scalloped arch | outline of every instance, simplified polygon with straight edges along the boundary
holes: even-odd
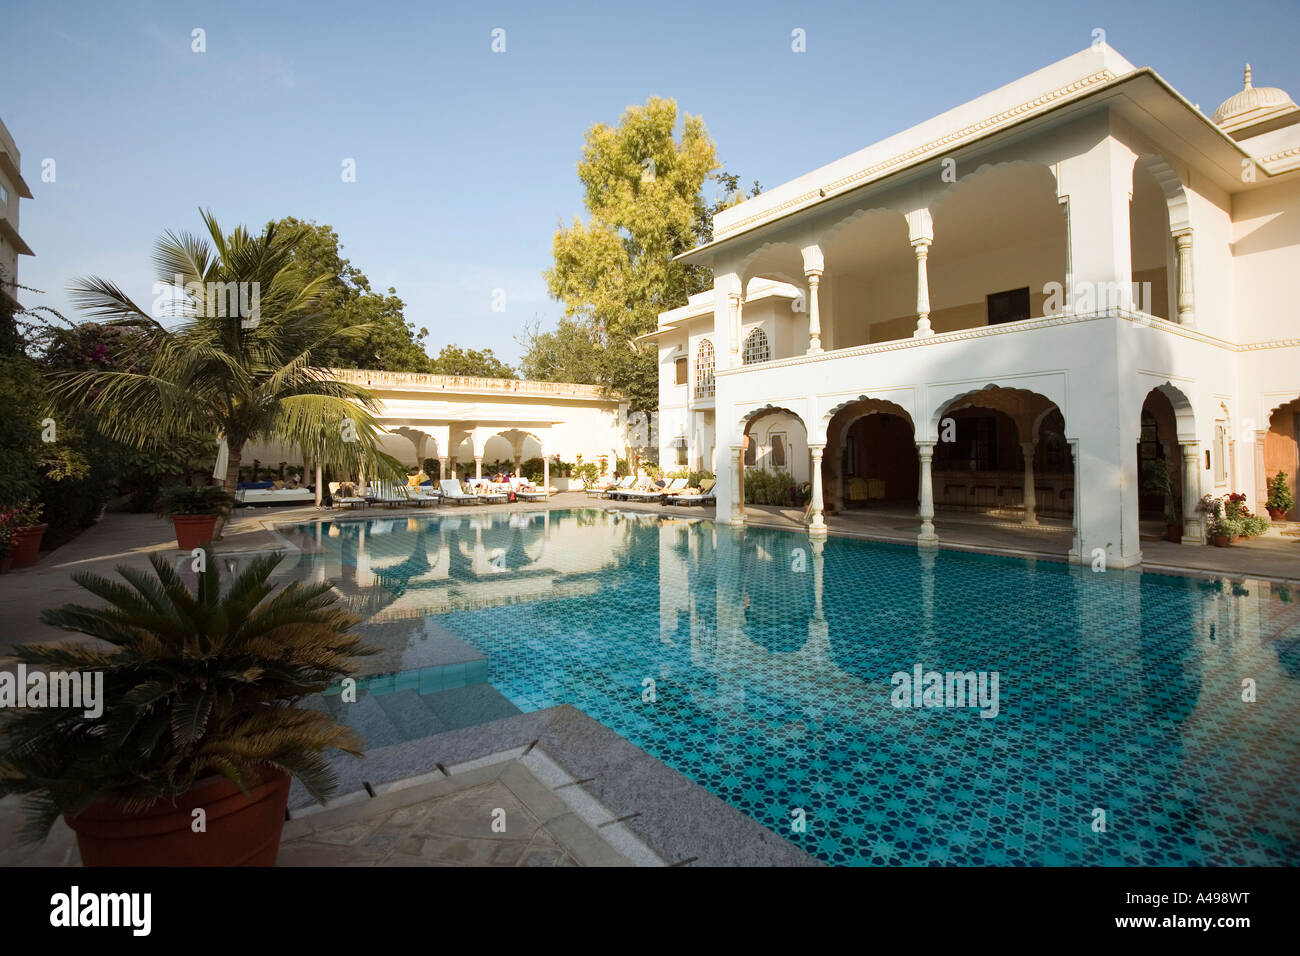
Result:
[[[1066,417],[1065,409],[1060,398],[1036,390],[1011,386],[1001,386],[994,382],[990,382],[982,386],[966,389],[941,401],[936,407],[927,424],[926,440],[934,440],[932,436],[937,435],[939,422],[947,411],[975,404],[969,401],[965,406],[958,404],[971,397],[987,391],[991,391],[1031,396],[1049,401],[1053,407],[1060,409],[1063,419]],[[1040,422],[1035,421],[1035,433]]]
[[[961,176],[944,191],[929,202],[929,208],[932,215],[936,215],[941,207],[955,195],[966,191],[993,172],[997,170],[1014,167],[1034,167],[1045,171],[1051,176],[1056,196],[1060,196],[1060,189],[1055,170],[1047,164],[1031,160],[1017,159],[982,164],[973,171]]]
[[[827,429],[835,416],[840,412],[856,404],[867,402],[877,403],[880,407],[872,409],[868,414],[874,413],[893,414],[904,419],[915,431],[915,422],[910,412],[902,406],[895,402],[869,395],[863,394],[854,398],[845,400],[832,408],[824,415],[820,424],[823,430]]]
[[[737,273],[740,277],[742,297],[745,296],[749,281],[754,278],[766,277],[778,279],[800,288],[806,282],[802,272],[793,276],[783,270],[766,270],[761,273],[751,271],[754,263],[766,253],[781,247],[792,250],[797,259],[802,263],[802,251],[795,243],[785,240],[774,240],[762,244],[753,250],[742,259],[737,269]]]

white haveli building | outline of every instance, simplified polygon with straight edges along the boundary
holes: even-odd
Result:
[[[1281,90],[1246,85],[1209,119],[1150,68],[1137,68],[1101,43],[716,215],[713,241],[680,257],[714,270],[714,289],[661,316],[656,339],[660,358],[660,460],[717,470],[719,516],[741,524],[745,468],[779,468],[813,484],[812,534],[825,534],[823,510],[883,500],[919,510],[921,544],[935,545],[935,508],[1012,511],[1030,527],[1049,516],[1074,523],[1071,560],[1127,566],[1140,562],[1139,519],[1159,518],[1165,497],[1148,492],[1158,461],[1168,463],[1183,516],[1183,543],[1204,542],[1199,496],[1242,491],[1262,513],[1266,476],[1283,469],[1295,483],[1300,408],[1300,312],[1288,284],[1300,271],[1300,111]]]

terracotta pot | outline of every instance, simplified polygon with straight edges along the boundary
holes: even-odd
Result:
[[[1275,522],[1282,522],[1286,521],[1286,511],[1282,509],[1268,508],[1268,513],[1271,520]]]
[[[1216,534],[1212,536],[1212,542],[1215,547],[1229,547],[1232,539],[1226,535]]]
[[[180,550],[191,550],[211,541],[213,536],[218,515],[173,515],[172,519],[176,533],[177,545]]]
[[[67,822],[75,832],[84,866],[273,866],[276,862],[291,780],[286,772],[268,770],[245,796],[223,776],[212,776],[202,779],[173,803],[160,800],[140,814],[125,813],[117,804],[101,800]],[[206,815],[206,832],[193,832],[195,808],[202,808]]]
[[[43,523],[38,525],[22,528],[18,528],[13,531],[11,556],[12,562],[12,568],[17,569],[31,566],[36,564],[38,558],[39,548],[48,524]]]
[[[1180,543],[1183,535],[1183,525],[1180,523],[1167,525],[1166,539],[1170,542],[1175,543]]]

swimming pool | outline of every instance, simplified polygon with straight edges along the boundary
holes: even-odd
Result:
[[[592,510],[338,521],[280,530],[305,550],[293,573],[332,577],[372,624],[428,621],[483,653],[491,686],[522,711],[571,703],[826,863],[860,865],[1224,865],[1300,863],[1300,594],[1259,582],[1245,585],[905,547],[835,538],[818,545],[798,533],[760,529],[737,531],[705,520]]]

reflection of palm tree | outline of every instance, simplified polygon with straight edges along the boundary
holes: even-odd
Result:
[[[439,557],[436,553],[431,564],[427,552],[427,525],[422,524],[416,534],[410,555],[399,564],[372,569],[376,579],[397,597],[404,593],[412,579],[426,574],[436,566]]]

